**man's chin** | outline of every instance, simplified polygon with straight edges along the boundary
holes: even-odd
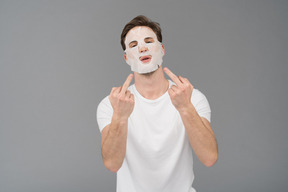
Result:
[[[158,68],[155,70],[150,72],[142,73],[138,73],[141,75],[147,76],[151,76],[153,74],[158,70],[159,70],[160,66],[158,64]]]

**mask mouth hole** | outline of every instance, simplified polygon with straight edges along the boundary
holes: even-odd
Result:
[[[142,56],[138,59],[140,59],[140,61],[145,61],[151,59],[153,57],[150,55],[146,55],[148,56]]]

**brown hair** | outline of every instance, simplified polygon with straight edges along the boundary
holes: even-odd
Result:
[[[122,31],[121,36],[121,45],[124,51],[126,49],[125,42],[125,38],[128,32],[133,28],[137,26],[146,26],[152,29],[156,35],[159,42],[162,42],[162,37],[160,25],[159,23],[153,21],[146,17],[142,15],[139,15],[133,19],[128,23],[125,26]]]

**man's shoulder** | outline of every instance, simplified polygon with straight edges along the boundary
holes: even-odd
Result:
[[[97,110],[98,112],[104,109],[107,109],[105,110],[112,108],[109,98],[109,95],[108,95],[102,99],[98,105]]]
[[[195,108],[198,104],[202,103],[206,103],[206,105],[209,105],[208,101],[205,95],[198,89],[194,88],[192,93],[191,100],[191,101]]]
[[[205,94],[204,96],[203,92],[196,88],[193,88],[192,96],[194,97],[201,98],[205,97]]]
[[[197,97],[204,95],[199,89],[193,88],[192,96]]]
[[[104,103],[109,103],[110,102],[109,99],[109,95],[106,96],[101,100],[99,104],[103,103],[106,104]]]

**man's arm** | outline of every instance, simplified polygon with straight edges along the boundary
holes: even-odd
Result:
[[[218,152],[216,139],[212,129],[209,122],[206,118],[202,117],[199,116],[197,112],[192,103],[191,104],[186,107],[188,108],[184,108],[179,111],[181,117],[184,125],[191,145],[196,154],[199,159],[205,166],[210,167],[215,164],[218,158]]]
[[[134,106],[134,95],[129,92],[128,87],[132,80],[133,76],[131,73],[127,78],[124,84],[120,87],[112,88],[111,92],[109,96],[109,99],[113,108],[113,114],[112,119],[110,124],[105,127],[102,131],[102,139],[101,143],[102,151],[102,156],[104,164],[106,168],[113,172],[117,172],[122,165],[126,152],[127,133],[128,127],[128,119],[133,110]]]
[[[174,74],[167,68],[163,68],[165,72],[177,86],[173,85],[169,88],[168,92],[170,96],[172,102],[175,107],[179,112],[184,125],[191,145],[197,156],[202,163],[208,167],[209,167],[216,163],[218,156],[218,151],[216,139],[212,129],[208,120],[199,116],[195,108],[191,102],[191,98],[193,89],[193,87],[189,81],[185,78],[179,76],[179,78]]]
[[[122,120],[116,117],[112,117],[112,122],[103,129],[102,134],[102,139],[101,143],[102,149],[102,156],[105,167],[109,170],[113,172],[117,172],[120,168],[122,165],[126,152],[127,131],[128,127],[128,119],[126,120]]]

